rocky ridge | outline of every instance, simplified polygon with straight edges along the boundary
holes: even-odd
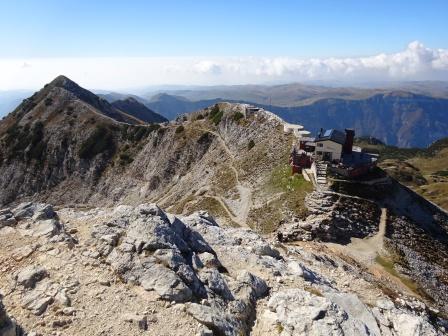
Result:
[[[276,335],[443,335],[446,321],[437,317],[431,307],[419,300],[405,295],[389,298],[363,269],[349,263],[314,242],[304,246],[286,245],[262,237],[248,229],[220,227],[206,212],[197,212],[189,216],[175,216],[165,212],[154,204],[91,209],[87,211],[65,208],[55,211],[49,204],[26,203],[14,209],[2,210],[16,220],[0,229],[0,263],[1,267],[0,286],[6,311],[17,320],[29,335],[57,335],[142,335]],[[41,230],[41,226],[49,226],[49,220],[53,220],[52,230]]]
[[[277,232],[278,239],[283,242],[294,241],[311,241],[315,240],[325,242],[335,242],[343,244],[347,244],[351,238],[366,238],[378,231],[380,216],[380,210],[378,205],[374,202],[369,200],[336,193],[329,190],[316,190],[305,196],[305,206],[308,208],[309,214],[306,218],[296,218],[291,222],[287,222],[282,225]]]
[[[167,124],[135,125],[130,122],[117,120],[100,111],[102,100],[65,78],[58,78],[25,102],[0,122],[0,186],[3,190],[0,194],[0,204],[5,205],[22,201],[41,201],[61,205],[83,204],[92,206],[124,204],[135,205],[146,202],[156,202],[173,212],[187,214],[203,209],[210,211],[215,216],[231,225],[252,225],[254,211],[260,211],[272,192],[266,191],[273,169],[286,163],[292,136],[283,134],[281,120],[265,111],[247,113],[246,104],[221,103],[182,117]]]

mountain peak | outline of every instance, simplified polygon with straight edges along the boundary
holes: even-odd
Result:
[[[81,88],[78,84],[67,77],[63,75],[59,75],[52,81],[48,84],[49,86],[54,87],[60,87],[72,92],[78,92],[85,89]]]
[[[190,101],[186,98],[181,96],[169,94],[164,92],[162,92],[153,96],[150,101],[152,102],[159,101],[180,101],[187,102]]]
[[[62,87],[68,84],[72,84],[70,83],[77,84],[69,78],[63,75],[60,75],[56,77],[49,83],[49,85]]]

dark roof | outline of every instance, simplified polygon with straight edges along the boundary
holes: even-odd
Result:
[[[345,143],[345,139],[346,137],[344,132],[337,130],[333,129],[329,129],[322,133],[318,134],[315,141],[317,142],[322,141],[329,140],[338,143],[342,145]]]
[[[377,156],[373,154],[361,152],[357,152],[353,151],[353,152],[349,154],[344,154],[343,152],[341,160],[344,165],[355,167],[360,166],[367,165],[373,163],[378,160]]]

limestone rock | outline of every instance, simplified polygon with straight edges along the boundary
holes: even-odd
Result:
[[[132,323],[136,325],[140,330],[147,330],[148,328],[147,316],[134,314],[128,313],[123,316],[123,320],[126,322]]]
[[[255,295],[257,299],[260,298],[264,297],[267,293],[269,288],[264,280],[254,275],[247,271],[242,271],[238,276],[238,280],[242,283],[244,283],[250,286],[254,291]]]
[[[54,218],[56,215],[52,205],[48,204],[40,203],[26,202],[20,204],[12,210],[15,218],[19,220],[27,218],[31,218],[36,221],[50,219]]]
[[[44,220],[41,220],[36,223],[33,227],[32,231],[32,235],[38,237],[52,237],[60,231],[60,225],[58,221],[54,219],[48,219]]]
[[[366,335],[371,335],[366,324],[353,318],[337,305],[325,298],[313,295],[306,291],[299,289],[288,289],[274,294],[269,301],[268,306],[270,310],[275,315],[269,314],[263,314],[259,323],[266,323],[270,318],[274,317],[281,327],[282,331],[282,335],[302,335],[306,334],[317,335]]]
[[[13,215],[13,214],[10,209],[2,209],[4,210],[0,210],[0,228],[7,226],[14,226],[17,222]]]
[[[153,264],[141,278],[141,285],[146,290],[155,290],[159,295],[163,299],[170,301],[182,302],[189,301],[192,297],[192,292],[174,272],[164,266],[157,264]]]
[[[242,333],[238,326],[238,322],[232,317],[227,315],[221,311],[217,309],[210,307],[194,303],[187,304],[187,313],[188,313],[201,323],[208,327],[218,335],[236,336]]]
[[[48,274],[47,270],[42,267],[38,266],[31,265],[27,267],[26,267],[18,272],[16,276],[16,280],[18,284],[22,285],[26,288],[34,288],[37,282],[48,276]]]

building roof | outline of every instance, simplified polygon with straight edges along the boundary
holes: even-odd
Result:
[[[317,142],[324,141],[328,140],[331,141],[344,145],[346,137],[345,133],[341,131],[334,129],[329,129],[322,133],[321,134],[320,132],[315,141]]]
[[[343,154],[341,160],[343,164],[348,166],[355,167],[372,164],[378,160],[378,156],[374,154],[359,152],[357,152],[353,151],[352,153],[348,154]]]
[[[309,137],[303,136],[305,137],[301,137],[300,140],[299,138],[300,142],[311,141],[309,142],[314,142],[315,140],[315,138],[313,137]]]

